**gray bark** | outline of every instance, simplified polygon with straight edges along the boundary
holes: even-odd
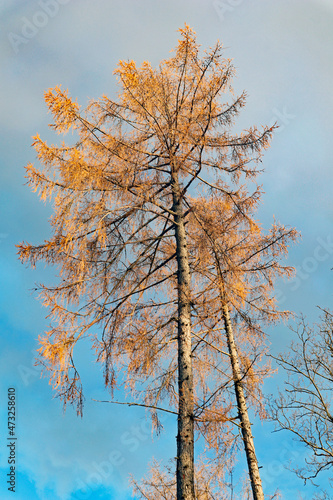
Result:
[[[234,385],[241,427],[249,473],[254,500],[264,500],[264,496],[255,449],[253,439],[246,401],[242,384],[242,376],[240,368],[237,350],[234,339],[233,331],[227,303],[222,305],[222,310],[225,326],[225,330],[227,339],[227,343],[231,361]]]
[[[188,254],[181,195],[177,174],[173,172],[172,181],[173,207],[174,214],[177,264],[178,298],[178,385],[179,397],[178,420],[177,449],[177,500],[195,500],[194,487],[194,422],[193,399],[193,385],[191,343],[191,307],[190,272]]]

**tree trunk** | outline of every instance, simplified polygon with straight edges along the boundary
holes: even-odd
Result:
[[[222,310],[225,326],[228,348],[230,356],[237,404],[241,425],[241,429],[246,455],[253,496],[254,500],[264,500],[264,495],[262,487],[258,464],[251,429],[251,424],[249,419],[247,407],[242,384],[242,377],[239,363],[237,350],[234,339],[233,331],[227,303],[222,305]]]
[[[194,434],[193,389],[192,361],[191,348],[191,307],[190,274],[187,245],[180,189],[177,174],[173,172],[172,179],[172,187],[176,245],[177,263],[178,298],[178,383],[179,399],[177,445],[177,500],[194,500]]]

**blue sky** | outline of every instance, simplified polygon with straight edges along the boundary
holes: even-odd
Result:
[[[43,98],[45,89],[61,84],[84,106],[90,98],[97,98],[104,93],[115,99],[117,92],[116,81],[112,73],[119,59],[149,60],[153,65],[166,58],[177,42],[177,29],[187,23],[195,29],[199,43],[206,49],[219,39],[224,44],[226,57],[233,58],[237,71],[234,87],[237,93],[245,89],[248,94],[247,105],[236,124],[238,128],[279,122],[280,128],[264,158],[265,173],[260,177],[265,193],[259,217],[267,228],[275,216],[283,224],[295,226],[302,234],[302,239],[290,251],[288,263],[297,267],[297,276],[292,282],[277,284],[281,307],[306,314],[311,322],[318,318],[317,305],[332,307],[333,229],[332,182],[333,178],[332,159],[333,4],[331,0],[117,0],[68,0],[12,1],[1,0],[0,5],[0,32],[1,82],[0,105],[1,180],[0,259],[0,343],[1,400],[0,417],[1,435],[6,437],[6,400],[8,387],[15,387],[17,395],[17,491],[15,496],[7,491],[8,454],[3,438],[0,445],[0,498],[22,500],[128,499],[132,497],[128,482],[130,472],[138,479],[145,473],[150,457],[167,460],[175,455],[176,424],[172,416],[165,417],[164,431],[160,438],[152,437],[143,410],[95,402],[91,399],[106,399],[100,367],[95,365],[88,347],[83,345],[78,357],[86,398],[84,416],[81,420],[70,407],[64,414],[60,401],[55,399],[48,382],[33,364],[38,335],[46,328],[45,311],[31,291],[35,282],[55,280],[54,271],[40,266],[34,272],[19,263],[14,245],[23,240],[37,244],[48,236],[51,208],[43,204],[24,184],[24,165],[35,160],[31,137],[38,132],[42,138],[56,141],[48,125],[50,119]],[[295,499],[300,491],[305,499],[311,498],[316,489],[304,489],[302,482],[284,468],[290,458],[300,464],[306,453],[285,433],[272,434],[272,425],[255,423],[254,433],[266,491],[272,494],[278,486],[285,500]],[[287,348],[292,335],[285,324],[269,330],[273,353]],[[278,378],[267,383],[267,391],[275,388]]]

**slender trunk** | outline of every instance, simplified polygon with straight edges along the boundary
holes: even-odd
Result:
[[[264,495],[262,487],[258,464],[256,456],[251,428],[251,424],[249,419],[245,396],[242,384],[242,377],[239,363],[237,350],[234,339],[233,331],[227,303],[222,305],[222,310],[225,326],[228,348],[230,356],[237,404],[241,425],[241,429],[246,455],[253,496],[254,500],[264,500]]]
[[[178,383],[179,399],[177,445],[177,500],[194,500],[194,427],[193,404],[193,385],[191,343],[191,308],[190,275],[186,235],[183,214],[181,194],[177,174],[173,172],[172,181],[173,207],[174,215],[177,261],[178,299]]]

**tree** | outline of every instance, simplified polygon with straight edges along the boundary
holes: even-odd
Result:
[[[75,363],[74,349],[80,338],[91,337],[98,361],[104,363],[104,379],[111,392],[123,383],[141,403],[150,409],[154,425],[159,428],[158,412],[161,402],[178,417],[176,480],[178,500],[194,500],[194,425],[204,435],[209,451],[215,449],[217,464],[223,459],[230,426],[234,426],[237,416],[228,416],[234,406],[223,393],[233,383],[244,388],[253,400],[260,383],[254,369],[259,353],[252,360],[244,351],[249,344],[254,352],[263,332],[250,316],[254,311],[265,320],[280,317],[270,296],[273,276],[291,272],[277,264],[277,258],[296,233],[276,225],[268,238],[264,237],[251,215],[260,197],[260,187],[250,194],[240,182],[255,178],[258,164],[275,127],[253,128],[232,136],[228,130],[245,102],[245,93],[228,103],[226,97],[234,71],[230,60],[223,59],[219,42],[201,59],[193,31],[186,24],[173,57],[164,61],[154,70],[147,61],[138,69],[133,61],[121,61],[116,71],[122,90],[117,103],[105,96],[90,103],[84,113],[60,86],[46,91],[45,100],[54,117],[53,129],[62,135],[72,129],[78,138],[74,144],[48,145],[37,135],[33,142],[43,169],[27,166],[28,183],[44,199],[54,199],[53,236],[41,245],[19,244],[19,257],[34,266],[40,259],[59,267],[60,282],[55,286],[40,285],[44,305],[50,308],[51,328],[40,339],[40,361],[50,374],[50,380],[63,402],[76,405],[78,413],[82,414],[83,390]],[[229,308],[241,323],[239,337],[244,353],[237,353],[245,368],[241,381],[235,363],[230,367],[220,360],[225,342],[221,333],[227,327],[229,349],[231,336],[227,315]],[[261,263],[261,256],[270,256],[271,262]]]
[[[306,481],[316,479],[319,473],[332,467],[333,463],[333,408],[332,393],[333,371],[332,359],[333,353],[333,314],[327,310],[323,310],[320,324],[310,328],[303,317],[299,323],[295,332],[299,341],[292,344],[288,353],[280,355],[274,358],[287,374],[284,391],[279,393],[279,397],[271,402],[271,416],[275,421],[279,430],[288,430],[311,451],[311,456],[306,459],[306,466],[294,470],[298,476]]]
[[[157,461],[153,460],[149,472],[145,478],[139,483],[132,478],[132,483],[136,497],[147,500],[176,500],[177,496],[176,483],[173,464],[163,467]],[[227,493],[227,488],[225,483],[220,481],[221,475],[218,464],[211,465],[207,468],[207,463],[200,460],[196,460],[195,473],[195,482],[194,487],[196,500],[209,500],[213,499],[220,500],[226,500],[230,497]]]
[[[197,249],[197,273],[204,275],[205,279],[197,280],[201,285],[201,293],[205,301],[214,293],[209,305],[210,315],[225,333],[225,337],[215,338],[213,348],[218,347],[218,352],[226,354],[231,373],[224,386],[224,392],[231,381],[232,393],[230,397],[229,412],[233,413],[235,407],[245,450],[253,496],[254,500],[264,498],[248,412],[248,405],[257,410],[262,417],[265,415],[260,387],[264,377],[270,373],[269,366],[264,367],[260,362],[266,351],[265,336],[262,326],[288,317],[288,311],[278,311],[273,292],[274,279],[280,276],[290,276],[293,270],[280,264],[281,257],[287,252],[287,243],[297,237],[297,232],[274,223],[268,234],[264,234],[261,227],[253,218],[260,198],[250,196],[244,191],[233,198],[231,205],[227,195],[217,201],[213,197],[193,203],[195,220],[199,225],[199,229],[191,229],[190,233]],[[235,330],[239,341],[235,340]],[[236,397],[236,405],[232,400]],[[205,281],[207,285],[203,288]]]
[[[191,201],[193,218],[189,222],[190,251],[194,281],[201,284],[196,294],[193,290],[193,337],[199,341],[193,350],[194,373],[206,374],[205,380],[196,385],[195,420],[199,432],[206,441],[206,451],[211,453],[202,461],[206,467],[198,468],[195,498],[204,500],[213,499],[224,500],[228,497],[221,476],[221,469],[225,472],[227,460],[232,468],[232,458],[228,457],[226,450],[231,448],[232,427],[237,429],[234,440],[241,434],[246,453],[253,499],[264,498],[248,412],[248,405],[264,416],[263,399],[260,388],[263,379],[270,371],[269,366],[264,367],[260,362],[266,350],[264,331],[260,325],[288,317],[288,312],[279,312],[271,293],[275,276],[289,275],[293,269],[281,266],[279,259],[287,251],[286,242],[296,237],[296,231],[275,224],[268,234],[264,235],[261,228],[251,217],[256,207],[251,198],[243,198],[242,211],[237,203],[227,203],[220,195],[217,201],[214,197]],[[142,485],[136,484],[136,493],[149,500],[161,500],[165,498],[174,498],[172,477],[168,467],[164,472],[155,463],[149,478],[145,478]],[[236,331],[240,350],[235,340],[234,331]],[[217,452],[213,460],[211,450]],[[227,425],[231,425],[231,429],[226,432]],[[215,386],[212,380],[215,374]],[[211,468],[207,471],[207,462]],[[200,330],[194,329],[199,324]]]

